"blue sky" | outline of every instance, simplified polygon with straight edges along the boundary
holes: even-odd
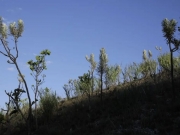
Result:
[[[155,48],[155,46],[159,46],[163,48],[163,52],[168,52],[168,47],[163,37],[161,23],[164,18],[180,20],[179,8],[180,2],[179,0],[131,0],[0,0],[0,16],[3,17],[6,24],[22,19],[24,21],[25,29],[23,35],[18,41],[19,55],[18,61],[20,68],[26,79],[32,95],[31,85],[35,83],[26,64],[28,60],[34,59],[39,52],[44,49],[48,49],[52,52],[50,56],[47,57],[48,65],[48,70],[42,73],[46,74],[45,82],[41,87],[48,87],[57,92],[58,96],[65,97],[64,91],[62,87],[70,79],[76,79],[81,75],[89,70],[89,63],[86,61],[85,56],[94,53],[96,62],[99,62],[99,50],[103,47],[105,48],[108,55],[110,65],[119,64],[123,67],[133,62],[142,62],[142,52],[144,49],[153,51],[152,52],[155,59],[160,53]],[[4,107],[4,104],[8,99],[3,90],[11,91],[18,87],[17,72],[14,65],[7,64],[7,58],[0,54],[1,67],[0,86],[0,107]],[[8,40],[13,47],[11,36]],[[1,44],[0,49],[4,51]]]

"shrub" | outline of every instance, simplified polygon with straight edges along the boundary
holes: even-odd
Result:
[[[42,111],[42,116],[45,121],[45,122],[49,123],[49,121],[51,117],[53,114],[53,113],[57,108],[58,102],[58,98],[57,100],[56,94],[55,92],[51,92],[49,88],[48,90],[47,86],[45,89],[40,92],[40,102],[39,102],[41,113]]]
[[[0,123],[4,120],[4,116],[0,111]]]

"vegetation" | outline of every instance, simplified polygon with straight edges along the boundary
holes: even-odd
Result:
[[[75,83],[71,78],[68,82],[68,84],[64,84],[63,88],[65,92],[66,96],[68,100],[71,98],[73,90],[74,90],[74,83]]]
[[[42,78],[43,80],[39,79],[39,76],[45,68],[45,70],[47,69],[46,66],[45,57],[46,55],[50,55],[51,52],[48,50],[44,50],[40,53],[42,54],[38,56],[36,56],[36,62],[33,62],[33,60],[28,61],[27,63],[29,66],[32,72],[31,74],[33,77],[36,83],[35,86],[33,84],[32,87],[35,95],[34,97],[34,101],[32,104],[33,106],[33,103],[35,104],[35,112],[36,124],[36,128],[38,128],[37,113],[37,103],[38,99],[36,98],[38,98],[39,86],[44,82],[44,79],[45,75],[42,75]]]
[[[110,87],[115,86],[118,84],[119,84],[119,76],[121,72],[121,69],[119,65],[114,65],[116,66],[108,66],[106,70],[105,77],[105,79],[106,89]]]
[[[91,82],[92,80],[91,85],[91,92],[93,95],[94,87],[94,71],[96,68],[97,63],[95,62],[94,58],[94,54],[92,54],[91,53],[90,58],[87,56],[85,57],[87,61],[91,64],[91,72],[90,70],[91,74]]]
[[[104,48],[100,48],[99,63],[95,62],[93,54],[85,57],[90,64],[90,70],[86,73],[73,80],[69,79],[68,83],[63,86],[66,95],[66,99],[62,99],[55,94],[57,93],[48,88],[39,90],[39,86],[44,82],[44,76],[40,79],[39,77],[42,71],[46,69],[45,56],[50,55],[50,50],[41,51],[40,55],[36,56],[36,61],[31,60],[27,62],[29,65],[36,84],[31,86],[35,94],[33,103],[31,99],[25,78],[18,66],[17,60],[18,56],[17,40],[22,34],[24,27],[23,21],[19,19],[17,27],[14,22],[9,25],[9,34],[14,37],[16,56],[12,55],[7,41],[8,29],[0,18],[0,39],[6,53],[0,51],[0,53],[9,58],[8,63],[15,65],[19,74],[18,83],[19,81],[18,88],[17,88],[10,92],[4,91],[8,97],[8,102],[6,102],[6,109],[2,109],[0,113],[0,134],[11,134],[15,135],[22,134],[27,134],[27,129],[29,134],[65,135],[102,135],[115,135],[119,134],[126,135],[137,135],[174,134],[172,135],[180,134],[180,130],[179,126],[180,122],[180,90],[180,56],[174,58],[173,54],[179,47],[180,41],[174,37],[174,33],[176,29],[176,21],[165,19],[162,23],[163,33],[168,45],[170,49],[170,53],[163,53],[161,52],[157,59],[152,59],[152,52],[144,50],[142,57],[142,62],[138,63],[134,62],[123,69],[118,65],[108,65],[108,58]],[[25,93],[27,94],[27,98],[23,99],[20,96]],[[31,108],[33,104],[35,104],[35,109]],[[95,71],[98,75],[97,78],[94,74]],[[123,75],[123,80],[118,79]],[[168,82],[171,77],[172,82]],[[162,50],[160,48],[156,47],[158,50]],[[106,88],[102,86],[106,84]],[[172,96],[171,90],[173,90],[173,94]],[[38,94],[40,98],[38,102]],[[170,45],[173,44],[174,48]]]
[[[58,100],[56,94],[57,93],[54,93],[49,89],[46,87],[45,89],[40,91],[40,102],[39,102],[41,114],[42,120],[43,118],[45,123],[49,123],[51,118],[51,117],[56,110],[56,109],[58,105]]]
[[[105,72],[107,69],[108,64],[107,66],[108,58],[106,52],[104,48],[103,48],[100,50],[99,61],[97,69],[97,73],[98,72],[100,77],[101,91],[101,102],[102,100],[102,96],[103,82],[103,76]]]
[[[39,83],[38,77],[42,70],[46,68],[44,58],[45,55],[50,55],[50,51],[46,50],[42,51],[41,54],[43,56],[37,56],[36,58],[37,62],[29,61],[28,64],[30,65],[30,69],[33,71],[34,70],[36,71],[36,75],[34,76],[36,81],[35,100],[35,101],[31,102],[31,98],[29,93],[29,89],[28,88],[27,83],[21,71],[17,62],[18,55],[18,53],[19,55],[17,43],[20,36],[21,38],[24,28],[24,24],[22,20],[19,20],[17,26],[15,22],[9,24],[9,30],[8,32],[8,28],[4,22],[3,24],[3,21],[1,17],[0,18],[0,39],[2,44],[5,51],[5,52],[0,51],[1,54],[7,57],[10,60],[6,61],[10,64],[14,64],[18,72],[20,77],[19,79],[19,83],[18,88],[14,89],[14,92],[6,92],[6,89],[5,92],[8,97],[9,97],[9,101],[10,102],[6,103],[7,107],[7,110],[2,110],[5,111],[6,111],[6,123],[10,129],[10,120],[12,120],[8,117],[18,112],[22,115],[21,116],[26,124],[28,129],[28,134],[31,134],[32,123],[33,119],[32,108],[33,103],[35,103],[36,102],[36,97],[38,89]],[[22,111],[20,105],[21,100],[21,96],[23,93],[27,93],[28,101],[28,114],[26,117],[25,115]],[[7,38],[9,37],[7,36],[12,36],[14,40],[15,47],[12,48],[15,49],[16,55],[13,55],[11,51],[12,50],[8,44]],[[25,90],[21,89],[20,86],[20,85],[22,82],[25,86]],[[13,105],[14,109],[10,113],[10,106]],[[10,131],[12,130],[8,129],[8,134],[12,133]],[[41,65],[42,63],[42,67]]]
[[[14,92],[5,92],[10,99],[9,98],[9,102],[11,102],[15,103],[15,110],[21,113],[22,117],[27,124],[29,134],[31,131],[31,121],[32,111],[31,104],[31,100],[27,83],[22,74],[17,62],[18,54],[18,48],[17,46],[18,38],[21,37],[22,34],[24,29],[24,25],[22,20],[19,20],[17,26],[15,22],[14,23],[10,23],[9,28],[9,34],[8,31],[8,27],[3,22],[2,18],[0,16],[0,32],[1,36],[0,39],[5,51],[5,52],[0,51],[0,53],[9,59],[7,62],[10,64],[14,64],[20,76],[24,83],[25,87],[25,91],[19,88],[14,90]],[[20,94],[21,94],[26,91],[29,102],[29,106],[28,119],[24,116],[20,109],[19,105],[18,101],[19,103]],[[12,36],[14,40],[15,47],[14,48],[16,52],[16,55],[13,55],[9,46],[8,43],[7,39],[8,35]],[[10,103],[7,105],[9,106]],[[8,109],[7,112],[9,111]]]
[[[91,85],[91,79],[93,78],[90,77],[90,73],[86,73],[84,74],[82,75],[84,76],[79,76],[79,82],[78,83],[79,89],[82,93],[83,91],[83,95],[85,93],[88,97],[90,103],[90,98],[91,90],[90,92],[91,87],[92,83]]]
[[[180,40],[176,39],[174,35],[174,34],[176,31],[177,22],[174,19],[170,20],[168,20],[167,18],[163,20],[162,23],[162,28],[163,34],[166,39],[167,43],[169,47],[170,52],[171,66],[171,77],[172,85],[173,95],[175,96],[174,80],[174,73],[172,72],[174,72],[173,68],[174,70],[173,57],[173,52],[177,51],[179,48],[180,44]],[[174,47],[172,45],[173,43]]]

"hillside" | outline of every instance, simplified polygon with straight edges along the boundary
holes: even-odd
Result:
[[[170,82],[168,79],[163,79],[163,81],[159,81],[155,84],[151,78],[149,78],[139,81],[135,81],[130,83],[122,84],[108,91],[104,90],[103,95],[103,100],[101,103],[99,95],[93,95],[89,104],[86,96],[72,99],[67,101],[60,101],[58,109],[48,123],[45,122],[44,118],[39,119],[40,125],[38,130],[34,131],[34,135],[44,135],[42,134],[51,135],[169,135],[167,134],[175,135],[180,134],[180,90],[179,92],[180,84],[180,79],[178,76],[175,80],[176,91],[176,95],[173,99]],[[22,127],[20,133],[23,134]]]

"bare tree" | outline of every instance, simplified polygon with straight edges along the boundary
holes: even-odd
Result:
[[[69,79],[68,84],[64,84],[63,88],[65,92],[66,96],[68,100],[73,96],[72,92],[75,90],[74,81],[71,79]]]

